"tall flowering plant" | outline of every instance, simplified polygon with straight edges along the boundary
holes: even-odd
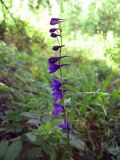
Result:
[[[51,84],[50,86],[52,90],[53,101],[53,105],[54,109],[53,114],[55,116],[57,116],[63,113],[64,123],[60,125],[59,126],[60,129],[65,131],[67,132],[67,136],[68,142],[69,144],[69,132],[71,129],[70,124],[68,120],[68,116],[67,109],[65,102],[64,97],[66,90],[64,89],[64,85],[68,84],[66,83],[68,82],[64,82],[63,77],[62,71],[63,67],[67,66],[70,64],[65,64],[61,63],[61,61],[64,57],[65,58],[69,56],[62,56],[62,48],[66,45],[63,45],[62,38],[62,30],[61,23],[65,21],[64,19],[54,18],[53,17],[50,21],[50,25],[55,26],[57,25],[58,26],[54,28],[54,27],[49,30],[51,37],[57,39],[57,45],[53,46],[52,50],[55,52],[55,56],[54,57],[50,57],[48,60],[49,65],[48,69],[51,74],[59,71],[60,77],[60,79],[53,79]]]

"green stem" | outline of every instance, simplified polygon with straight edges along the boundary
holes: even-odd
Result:
[[[64,119],[66,127],[67,135],[67,143],[69,146],[69,136],[68,123],[68,116],[67,111],[65,107],[64,97],[64,93],[62,93],[63,95],[62,101],[64,108]],[[62,46],[63,45],[62,38],[62,31],[61,24],[59,24],[60,32],[60,36],[61,34],[60,39],[60,45]],[[60,71],[61,83],[63,82],[62,70],[60,67]],[[62,48],[60,48],[59,52],[59,56],[63,55],[62,54]],[[60,59],[59,61],[59,65],[61,65]],[[61,85],[62,91],[63,89]]]

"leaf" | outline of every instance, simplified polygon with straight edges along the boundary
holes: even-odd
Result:
[[[29,150],[27,154],[28,159],[36,159],[38,156],[39,155],[41,154],[41,147],[33,147],[30,149]]]
[[[23,116],[18,115],[20,114],[15,111],[11,111],[7,113],[7,118],[8,120],[12,120],[13,122],[13,120],[18,121],[20,121],[22,117]]]
[[[36,135],[35,135],[30,132],[26,134],[27,137],[30,141],[35,142],[36,140]]]
[[[35,113],[31,112],[22,112],[21,115],[26,117],[29,118],[36,119],[40,119],[40,114]]]
[[[75,108],[72,108],[69,115],[69,119],[71,126],[73,124],[75,117],[76,112]]]
[[[79,94],[81,92],[72,86],[68,85],[67,84],[65,88],[70,90],[71,91],[75,92],[73,93],[78,93]]]
[[[0,143],[0,157],[3,157],[8,147],[8,142],[7,141],[3,141],[1,142]]]
[[[45,153],[49,155],[51,155],[55,154],[55,147],[53,145],[43,144],[42,148]]]
[[[33,119],[31,119],[26,122],[29,124],[41,124],[41,121],[39,120]]]
[[[42,118],[41,118],[43,123],[46,123],[51,121],[51,116],[47,115],[43,115]]]
[[[84,151],[85,143],[81,140],[76,137],[72,134],[69,135],[70,140],[70,142],[69,140],[70,145],[74,146],[74,147],[83,151]]]
[[[8,148],[5,155],[4,160],[15,160],[17,158],[20,153],[22,149],[22,144],[20,140],[17,140],[13,142]]]
[[[11,91],[10,87],[9,87],[4,83],[0,82],[0,89],[5,91],[6,92],[10,92]]]
[[[44,131],[49,132],[51,131],[51,127],[52,127],[50,122],[46,122],[48,123],[44,124]]]
[[[84,151],[84,146],[85,146],[83,142],[84,141],[78,140],[80,139],[76,139],[74,140],[70,140],[70,144],[76,148],[81,150]]]
[[[118,155],[120,152],[120,147],[118,146],[111,146],[107,148],[108,152],[114,155]]]
[[[57,119],[54,119],[52,122],[53,126],[59,126],[59,125],[64,123],[64,120],[61,118]]]
[[[107,115],[107,105],[106,105],[104,97],[102,95],[98,95],[97,97],[101,104],[102,105],[100,105],[102,109],[104,114],[105,114],[106,117]]]
[[[105,92],[110,84],[111,81],[113,77],[113,76],[110,72],[110,76],[109,74],[106,79],[103,81],[102,88],[102,92]]]

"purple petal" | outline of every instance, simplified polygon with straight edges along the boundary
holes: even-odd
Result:
[[[57,116],[63,111],[61,110],[63,109],[59,108],[55,110],[54,110],[53,114],[56,116]]]
[[[59,36],[61,35],[55,33],[51,33],[51,37],[55,38]]]
[[[69,84],[67,83],[69,82],[62,82],[62,84],[59,80],[53,79],[53,80],[50,86],[52,89],[53,90],[57,90],[58,89],[63,85]]]
[[[60,65],[56,64],[51,64],[48,69],[49,71],[49,73],[53,73],[57,71],[60,67]]]
[[[50,25],[55,25],[65,20],[63,19],[55,18],[51,18],[50,23]]]
[[[53,82],[51,84],[51,88],[54,90],[59,89],[61,86],[61,82],[55,79],[53,79]]]
[[[63,105],[59,104],[54,104],[54,107],[55,109],[53,113],[54,115],[58,115],[63,111],[64,107]]]
[[[57,89],[53,91],[52,95],[54,98],[54,100],[55,102],[63,98],[63,92],[66,92],[68,90]]]
[[[52,18],[50,21],[50,25],[54,25],[59,23],[59,19],[57,18]]]
[[[56,108],[60,108],[64,109],[64,106],[61,104],[54,103],[54,105],[53,103],[55,110]]]
[[[67,123],[67,127],[65,123],[60,125],[59,124],[59,128],[63,130],[71,130],[70,123]]]
[[[49,68],[48,66],[49,73],[54,73],[55,72],[61,67],[69,65],[70,64],[60,64],[62,65],[56,64],[50,64]]]
[[[57,101],[63,98],[63,93],[61,89],[56,89],[58,90],[54,90],[54,92],[52,94],[53,98],[54,96],[54,101]]]
[[[58,30],[60,28],[52,28],[48,31],[51,33],[52,33]]]
[[[55,63],[62,58],[67,57],[68,56],[61,56],[57,57],[52,57],[48,59],[48,61],[50,64],[54,64]]]
[[[66,46],[64,45],[60,46],[53,46],[52,50],[57,51],[62,47]]]

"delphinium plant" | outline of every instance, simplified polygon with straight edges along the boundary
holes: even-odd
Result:
[[[70,124],[68,120],[68,113],[67,108],[65,102],[65,94],[66,90],[64,86],[68,83],[66,82],[64,82],[64,78],[63,75],[62,70],[64,67],[70,65],[68,64],[63,64],[60,60],[69,56],[63,56],[62,53],[62,49],[65,45],[63,44],[62,35],[62,28],[61,23],[65,21],[64,19],[54,18],[53,17],[50,21],[50,25],[54,26],[58,26],[56,27],[54,27],[49,30],[50,33],[52,38],[55,38],[57,41],[57,45],[53,46],[52,50],[55,52],[55,56],[48,59],[49,65],[48,69],[50,74],[55,74],[53,73],[58,72],[60,78],[54,79],[53,78],[50,86],[52,90],[53,101],[53,105],[54,109],[53,114],[54,116],[58,116],[61,115],[64,119],[64,123],[58,126],[60,129],[67,133],[67,144],[69,144],[69,132],[71,129]]]

